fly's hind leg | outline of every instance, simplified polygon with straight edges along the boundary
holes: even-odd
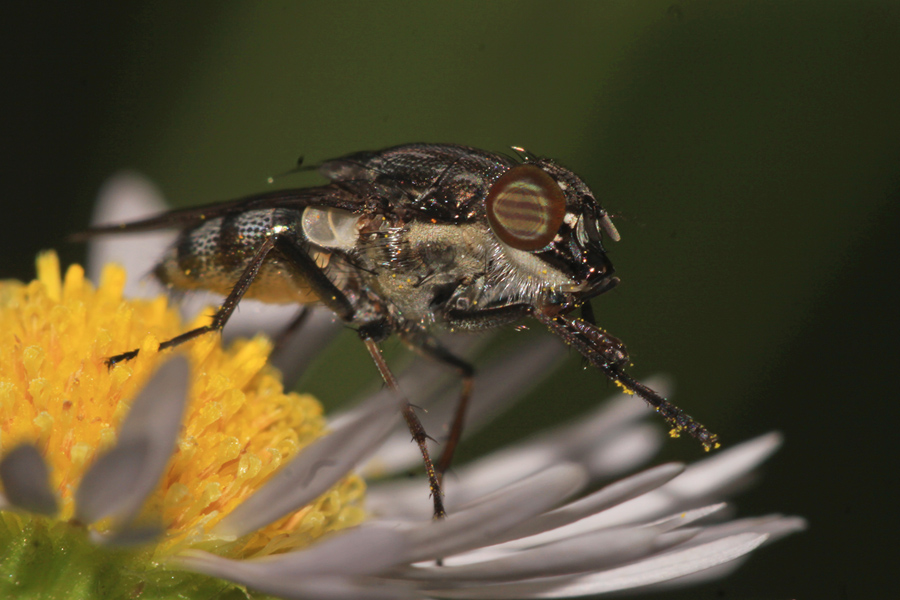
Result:
[[[349,301],[335,286],[304,248],[293,239],[282,234],[272,233],[265,237],[253,255],[236,283],[214,315],[210,324],[193,329],[160,344],[158,349],[163,350],[175,347],[204,334],[222,329],[257,276],[262,265],[271,252],[275,251],[289,263],[317,295],[323,303],[345,321],[352,320],[354,311]],[[139,350],[135,349],[109,358],[106,363],[111,367],[119,362],[132,359],[138,355]]]
[[[248,289],[256,277],[263,262],[276,245],[277,241],[277,235],[267,236],[256,251],[233,288],[225,299],[223,303],[213,316],[210,324],[190,330],[171,339],[160,343],[159,350],[163,350],[175,347],[206,333],[214,331],[219,331],[223,328]],[[107,361],[107,365],[111,367],[119,362],[134,359],[140,351],[136,349],[111,357]]]
[[[461,379],[462,387],[446,442],[436,465],[437,478],[440,483],[444,475],[449,469],[464,429],[465,421],[473,390],[474,376],[474,369],[471,364],[451,353],[432,336],[420,334],[404,336],[405,341],[421,354],[445,365],[457,372]],[[450,326],[462,329],[480,329],[519,320],[530,313],[530,306],[523,304],[511,304],[476,310],[448,310],[445,315]]]

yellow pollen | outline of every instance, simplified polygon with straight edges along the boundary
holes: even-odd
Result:
[[[621,382],[616,380],[615,382],[614,380],[615,385],[621,388],[622,392],[628,395],[634,395],[635,392],[631,389]]]
[[[199,547],[232,557],[261,556],[302,546],[331,531],[358,524],[364,517],[361,504],[365,484],[355,475],[348,476],[310,505],[238,541],[225,542],[210,535],[212,527],[269,479],[278,468],[326,431],[321,405],[311,396],[283,392],[279,373],[266,362],[272,344],[261,336],[222,348],[219,335],[205,335],[173,351],[157,352],[158,343],[209,321],[205,315],[186,327],[164,297],[147,300],[123,299],[125,272],[120,266],[106,266],[97,289],[85,279],[82,267],[71,265],[62,280],[56,254],[47,252],[37,258],[38,278],[30,283],[0,281],[0,454],[24,442],[37,446],[50,468],[52,486],[61,504],[60,521],[70,520],[74,513],[74,494],[84,473],[99,453],[112,445],[130,404],[158,367],[176,351],[185,354],[191,363],[190,398],[179,441],[162,480],[147,502],[142,517],[164,524],[165,533],[152,552],[157,560],[188,547]],[[139,347],[139,357],[107,369],[105,358]],[[1,522],[29,517],[5,511],[0,512]]]

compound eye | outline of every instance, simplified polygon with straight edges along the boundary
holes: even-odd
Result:
[[[487,217],[492,230],[503,242],[516,249],[527,251],[533,251],[545,247],[553,240],[562,224],[566,210],[565,195],[554,180],[543,170],[536,166],[527,164],[512,167],[494,183],[488,193],[485,203]]]

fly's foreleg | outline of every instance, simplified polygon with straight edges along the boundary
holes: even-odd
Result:
[[[638,382],[625,372],[624,368],[628,361],[628,354],[622,342],[593,324],[578,318],[571,319],[559,314],[552,315],[536,309],[532,315],[580,353],[593,366],[601,370],[611,380],[622,386],[626,391],[642,398],[670,424],[674,436],[684,431],[699,441],[707,451],[719,447],[718,436],[652,389]]]

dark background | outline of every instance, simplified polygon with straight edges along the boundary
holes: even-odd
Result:
[[[786,434],[785,448],[769,463],[760,485],[739,499],[740,515],[780,512],[808,517],[810,529],[762,550],[731,579],[662,597],[699,599],[800,598],[866,599],[897,596],[897,533],[897,328],[900,197],[900,2],[813,1],[727,2],[456,3],[447,7],[414,3],[171,3],[122,2],[91,6],[31,3],[0,8],[2,56],[1,277],[31,278],[36,251],[55,246],[67,261],[82,260],[83,248],[61,240],[85,224],[97,189],[106,177],[125,166],[149,175],[175,204],[201,203],[262,191],[267,176],[288,169],[302,153],[312,162],[353,151],[415,141],[454,142],[500,151],[513,143],[557,159],[583,176],[616,219],[623,240],[611,249],[623,285],[594,303],[601,324],[630,344],[637,376],[668,372],[679,384],[675,400],[732,443],[776,428]],[[464,458],[586,409],[609,388],[599,374],[582,371],[576,356],[510,417],[466,446]],[[306,381],[329,404],[344,398],[375,371],[351,336],[324,358]],[[701,453],[695,443],[681,439],[668,445],[665,458],[696,459]],[[316,181],[308,175],[284,183],[299,186]]]

